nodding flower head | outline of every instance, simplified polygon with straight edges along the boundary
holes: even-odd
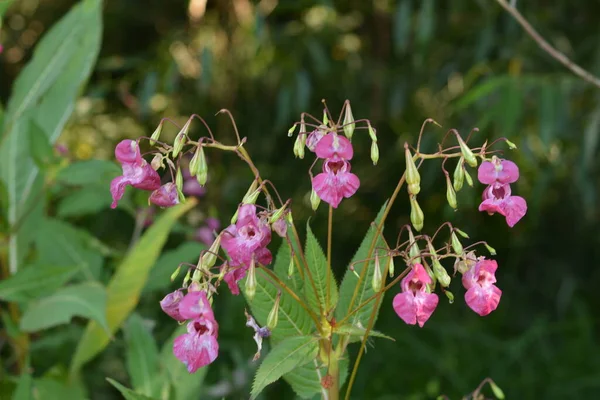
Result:
[[[127,185],[130,185],[138,189],[150,191],[154,191],[160,187],[160,177],[156,171],[145,160],[141,159],[140,163],[126,163],[122,164],[123,175],[117,177],[112,180],[110,187],[110,189],[113,200],[110,208],[116,208],[118,202],[123,196]]]
[[[486,211],[491,215],[495,213],[498,213],[504,216],[508,225],[512,228],[527,213],[527,205],[526,201],[523,197],[511,195],[511,189],[509,184],[494,183],[488,186],[484,191],[482,196],[483,200],[479,207],[479,211]]]
[[[193,373],[199,369],[213,362],[218,357],[219,346],[217,341],[218,331],[218,325],[214,318],[209,318],[202,316],[190,321],[187,326],[187,333],[179,336],[175,339],[173,347],[173,353],[179,360],[185,364],[189,373]]]
[[[496,309],[499,303],[502,293],[502,291],[495,285],[496,281],[495,273],[497,269],[497,262],[494,260],[485,260],[482,256],[474,266],[463,274],[462,280],[463,286],[468,290],[465,294],[465,300],[468,306],[474,311],[481,316],[487,315]]]
[[[174,206],[179,204],[179,197],[176,185],[172,182],[168,182],[152,192],[149,198],[150,202],[160,207],[166,208]]]
[[[133,140],[123,140],[116,145],[115,152],[115,156],[118,161],[122,164],[129,163],[141,163],[142,160],[139,146],[137,142]]]
[[[322,138],[317,144],[315,148],[315,153],[319,158],[326,159],[337,157],[347,160],[351,160],[353,156],[353,148],[351,142],[345,137],[334,132],[330,132]]]
[[[514,162],[508,160],[500,159],[496,157],[493,157],[491,162],[487,161],[483,162],[479,167],[478,172],[478,178],[481,183],[490,185],[495,183],[506,184],[513,183],[517,181],[519,177],[519,170],[517,166]]]
[[[360,185],[360,180],[356,175],[350,172],[351,164],[347,161],[340,158],[332,158],[324,161],[323,168],[323,172],[319,174],[312,179],[313,190],[316,192],[320,199],[326,202],[336,209],[343,198],[348,198],[355,194]]]
[[[421,264],[414,264],[412,269],[401,282],[402,292],[395,296],[393,302],[393,307],[397,314],[405,323],[413,325],[418,324],[421,328],[430,317],[437,306],[439,299],[436,294],[430,293],[429,286],[432,282],[432,279]]]

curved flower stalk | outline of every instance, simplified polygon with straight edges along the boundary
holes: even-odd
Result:
[[[493,256],[496,252],[486,242],[462,243],[469,236],[448,222],[444,223],[430,236],[423,233],[427,221],[418,201],[422,195],[419,171],[427,160],[439,159],[446,182],[446,199],[453,209],[459,208],[456,193],[474,182],[467,169],[478,167],[478,180],[487,186],[479,210],[503,215],[511,228],[526,214],[526,200],[512,194],[510,185],[518,180],[518,168],[513,162],[498,157],[493,147],[498,141],[477,147],[467,145],[473,131],[466,140],[455,130],[448,131],[433,154],[423,152],[420,145],[425,126],[436,121],[429,119],[424,122],[415,148],[405,143],[404,150],[406,169],[389,199],[368,232],[339,287],[332,273],[333,221],[334,211],[360,190],[360,178],[351,171],[355,147],[362,145],[366,133],[371,142],[371,160],[375,166],[379,159],[378,137],[369,120],[354,120],[350,104],[347,100],[335,121],[326,105],[321,120],[304,112],[288,132],[289,137],[299,128],[293,148],[294,154],[302,160],[307,153],[315,155],[308,174],[311,187],[311,206],[316,210],[322,200],[329,205],[327,239],[324,252],[308,226],[306,243],[301,243],[288,199],[284,201],[272,183],[262,177],[246,150],[230,112],[221,110],[231,118],[237,141],[233,146],[218,142],[201,116],[193,115],[180,130],[173,144],[159,142],[164,120],[148,140],[154,155],[151,164],[144,160],[137,141],[122,141],[114,153],[123,168],[123,174],[110,185],[116,205],[127,185],[151,192],[149,201],[161,207],[168,207],[185,201],[185,195],[200,195],[186,190],[185,183],[193,178],[202,187],[208,183],[208,166],[205,150],[232,152],[246,163],[254,177],[227,227],[219,231],[220,223],[212,221],[196,236],[210,247],[201,252],[196,265],[180,264],[171,278],[176,279],[182,266],[188,268],[179,289],[165,296],[160,304],[165,313],[187,327],[187,332],[176,339],[173,351],[191,373],[213,362],[218,356],[218,325],[211,307],[224,284],[234,296],[242,291],[254,315],[246,313],[246,327],[259,348],[253,359],[261,358],[262,340],[270,336],[273,346],[258,368],[251,395],[254,399],[266,385],[282,377],[295,385],[294,371],[298,370],[318,388],[322,398],[335,400],[340,397],[342,359],[347,358],[347,348],[353,341],[361,342],[347,387],[345,398],[349,397],[369,337],[387,337],[373,329],[385,292],[392,290],[396,292],[391,305],[405,324],[423,326],[434,318],[441,293],[452,303],[455,297],[451,290],[452,279],[461,273],[466,306],[482,317],[499,308],[502,292],[496,284],[497,263],[476,253],[477,247],[484,246]],[[400,228],[395,246],[389,246],[383,236],[383,226],[405,183],[410,201],[410,224]],[[187,134],[195,118],[208,129],[208,135],[193,141]],[[282,246],[273,264],[272,232],[282,238]],[[157,170],[167,169],[172,180],[162,183]],[[452,177],[445,164],[457,160]],[[318,163],[322,171],[314,176],[311,171]],[[443,265],[453,260],[454,269],[450,271]],[[444,147],[447,138],[455,138],[454,144]],[[399,262],[406,267],[401,271],[395,270]]]

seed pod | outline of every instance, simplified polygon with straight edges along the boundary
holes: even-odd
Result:
[[[460,146],[461,152],[464,158],[468,165],[472,167],[476,167],[478,163],[476,158],[472,151],[464,141],[460,135],[456,135]]]
[[[380,263],[379,257],[376,253],[375,258],[374,267],[374,271],[372,279],[372,285],[373,291],[377,293],[381,290],[383,278]]]
[[[423,227],[424,221],[424,215],[417,201],[416,196],[410,196],[411,211],[410,216],[411,222],[413,226],[417,231],[421,231]]]
[[[253,301],[251,300],[255,297],[257,283],[256,280],[256,271],[255,261],[253,257],[248,270],[248,274],[245,283],[245,294],[249,301]]]
[[[416,166],[409,148],[407,144],[405,144],[405,151],[406,173],[406,181],[408,185],[408,190],[409,194],[413,195],[417,195],[420,191],[420,175]]]
[[[379,160],[379,149],[376,141],[372,141],[371,150],[371,157],[373,164],[373,165],[377,165],[377,164]]]
[[[415,263],[421,264],[421,259],[420,255],[421,251],[418,245],[418,242],[416,241],[412,232],[412,230],[408,229],[409,235],[409,255],[411,259],[413,264],[417,264]]]
[[[316,211],[321,201],[321,200],[314,189],[312,190],[311,191],[310,200],[313,211]]]
[[[346,136],[351,141],[356,124],[354,123],[354,119],[349,101],[346,106],[344,119],[343,122],[343,129]]]
[[[160,137],[162,130],[163,124],[161,120],[161,122],[152,134],[149,143],[152,146],[154,146],[156,142]]]
[[[278,320],[278,313],[281,294],[281,293],[282,292],[278,291],[273,308],[271,310],[268,315],[266,327],[272,331],[276,327]]]
[[[451,245],[456,255],[462,255],[464,250],[462,245],[455,232],[452,232],[451,237]]]
[[[450,179],[449,174],[446,174],[447,191],[446,194],[448,203],[452,208],[456,210],[457,208],[457,202],[456,193]]]
[[[461,157],[454,171],[453,177],[454,181],[453,184],[454,190],[457,192],[461,190],[463,186],[465,174],[464,171],[464,158]]]

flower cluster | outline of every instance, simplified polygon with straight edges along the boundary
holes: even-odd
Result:
[[[184,296],[181,289],[167,295],[160,303],[164,312],[179,322],[187,321],[187,333],[179,336],[175,339],[173,349],[174,355],[185,364],[191,374],[200,368],[211,363],[217,358],[219,347],[217,340],[218,332],[218,325],[216,321],[205,291],[198,290],[193,284]]]
[[[487,211],[490,215],[498,213],[504,216],[508,225],[512,227],[526,214],[527,208],[527,204],[524,198],[511,195],[511,189],[510,184],[516,182],[519,177],[519,170],[517,166],[514,162],[508,160],[500,159],[494,156],[491,161],[484,161],[480,166],[478,170],[478,180],[482,183],[488,185],[483,194],[483,200],[479,207],[479,211]]]

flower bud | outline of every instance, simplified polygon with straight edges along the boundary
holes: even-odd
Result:
[[[178,191],[182,191],[183,185],[183,179],[182,172],[180,167],[177,168],[177,169],[175,181],[176,186]]]
[[[293,154],[294,152],[295,157],[302,159],[304,158],[305,153],[306,135],[304,134],[299,134],[296,138],[293,149]]]
[[[329,120],[327,114],[327,109],[324,109],[323,112],[323,125],[327,126],[329,122]]]
[[[460,255],[464,252],[463,247],[460,241],[456,235],[455,232],[452,232],[451,237],[451,245],[455,253],[455,254]]]
[[[457,228],[454,228],[455,233],[456,232],[464,238],[469,239],[469,235],[465,232]]]
[[[388,273],[390,278],[394,277],[395,267],[393,259],[393,256],[390,255],[389,257],[388,266]]]
[[[453,187],[452,183],[450,179],[449,174],[446,174],[446,178],[447,188],[446,194],[448,203],[452,208],[456,210],[457,208],[457,202],[456,193]]]
[[[412,157],[408,144],[405,143],[405,151],[406,173],[406,181],[408,185],[408,190],[409,194],[415,195],[420,192],[420,175]]]
[[[517,149],[517,147],[514,143],[507,139],[505,139],[506,144],[509,146],[509,149]]]
[[[472,251],[466,254],[461,257],[456,259],[454,266],[454,271],[463,274],[473,267],[477,263],[475,253],[476,252]]]
[[[491,255],[496,255],[496,250],[492,247],[490,246],[486,243],[484,244],[486,248]]]
[[[312,191],[311,189],[310,201],[313,211],[316,211],[321,201],[321,200],[314,189]]]
[[[380,263],[379,257],[377,254],[375,255],[374,270],[372,280],[372,285],[373,291],[377,293],[381,290],[383,278]]]
[[[172,153],[173,158],[176,158],[177,156],[181,151],[187,139],[187,133],[192,120],[192,118],[188,119],[188,120],[180,131],[175,138]]]
[[[345,114],[343,122],[343,129],[346,136],[349,140],[351,140],[355,129],[354,117],[353,116],[351,108],[349,101],[346,105]]]
[[[188,269],[185,276],[183,280],[182,287],[186,288],[191,278],[191,273],[190,269]]]
[[[294,124],[288,131],[288,137],[291,137],[293,134],[296,128],[296,125],[298,124]]]
[[[163,161],[163,156],[160,154],[156,154],[151,161],[151,166],[156,172],[162,165],[163,167],[162,159]]]
[[[218,235],[208,250],[204,253],[200,259],[197,267],[204,270],[208,270],[214,266],[216,262],[218,253],[220,248],[221,239],[221,235]]]
[[[488,382],[492,391],[494,395],[497,399],[501,400],[505,399],[505,395],[501,388],[497,386],[495,382],[490,379],[489,378]]]
[[[171,275],[170,278],[171,282],[173,282],[179,274],[181,267],[181,263]]]
[[[149,144],[152,146],[154,146],[156,142],[160,137],[162,130],[163,125],[162,121],[161,121],[158,126],[152,134],[150,139]]]
[[[371,150],[371,154],[370,154],[373,165],[377,165],[379,158],[379,149],[376,141],[372,141]]]
[[[199,154],[202,148],[203,147],[199,144],[196,148],[196,149],[192,158],[190,161],[188,166],[190,173],[191,176],[196,176],[198,170],[199,162]]]
[[[460,146],[461,152],[464,158],[468,165],[472,167],[476,167],[478,163],[476,158],[472,151],[468,146],[463,140],[461,136],[457,134],[457,138]]]
[[[268,315],[266,327],[270,330],[274,330],[277,324],[278,320],[278,313],[281,294],[281,293],[282,292],[278,291],[273,308],[271,310]]]
[[[453,304],[454,300],[454,296],[453,293],[447,290],[443,292],[444,293],[448,299],[450,304]]]
[[[370,122],[367,122],[368,126],[368,132],[371,139],[373,141],[377,142],[376,130],[371,126]]]
[[[409,235],[409,255],[411,259],[411,263],[414,264],[421,264],[421,259],[420,255],[421,251],[418,245],[418,242],[416,241],[412,232],[412,230],[408,229]]]
[[[442,266],[437,257],[432,257],[433,272],[438,282],[439,282],[442,287],[447,287],[450,285],[451,279],[444,267]]]
[[[464,169],[464,159],[461,157],[454,171],[453,178],[454,182],[453,183],[454,190],[457,192],[461,190],[463,186],[465,174]]]
[[[254,257],[253,257],[250,264],[247,277],[245,283],[245,294],[249,301],[252,301],[255,295],[256,291],[257,282],[256,281],[256,269]]]
[[[413,226],[417,231],[421,231],[423,227],[424,219],[424,215],[417,201],[416,196],[412,195],[414,196],[410,196],[411,211],[410,216],[411,222]]]
[[[473,187],[473,181],[468,171],[464,170],[464,176],[467,183],[470,187]]]
[[[196,176],[198,182],[202,187],[207,183],[208,169],[207,162],[203,148],[203,146],[199,146],[196,152],[198,156],[197,164],[195,170],[192,171],[192,175]]]

